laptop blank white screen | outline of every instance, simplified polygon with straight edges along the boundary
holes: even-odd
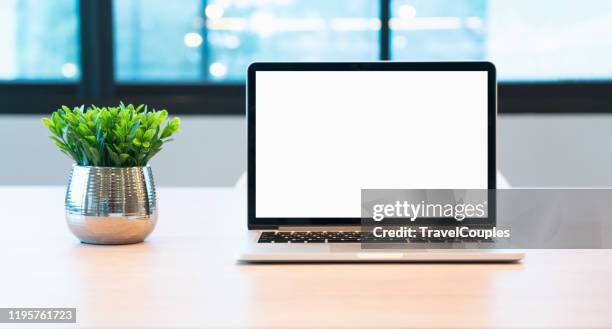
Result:
[[[394,189],[487,189],[487,71],[257,71],[256,76],[255,164],[256,194],[255,217],[286,218],[360,218],[360,192],[364,188]]]

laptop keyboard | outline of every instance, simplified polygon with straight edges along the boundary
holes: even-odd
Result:
[[[272,231],[268,232],[262,232],[257,243],[361,243],[365,234],[359,231],[349,232],[343,232],[339,231],[329,232],[324,231],[310,232],[306,231],[302,232],[283,232]],[[420,237],[414,238],[388,238],[377,240],[380,241],[395,243],[445,243],[476,242],[494,242],[490,239],[465,238],[457,239],[435,239]],[[373,237],[368,237],[367,242],[377,242]]]

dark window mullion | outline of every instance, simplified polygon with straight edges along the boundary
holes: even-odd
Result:
[[[391,0],[381,0],[380,5],[380,19],[381,23],[380,36],[380,53],[379,60],[390,60],[390,29],[389,25],[390,17],[390,4]]]
[[[209,77],[208,74],[208,70],[210,62],[209,55],[209,46],[208,42],[209,40],[208,36],[207,21],[207,16],[205,15],[205,11],[209,0],[201,0],[201,9],[199,14],[202,19],[202,26],[200,32],[202,36],[203,41],[201,47],[201,63],[200,61],[201,69],[201,77],[202,81],[207,81]]]
[[[108,97],[113,95],[114,86],[113,35],[112,0],[80,0],[79,4],[80,24],[81,56],[81,72],[80,97],[87,99],[98,99]]]

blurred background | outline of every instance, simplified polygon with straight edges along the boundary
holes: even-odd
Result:
[[[499,84],[499,167],[511,184],[518,186],[612,186],[612,38],[612,0],[599,0],[255,0],[0,0],[0,137],[1,157],[0,184],[64,184],[71,162],[55,149],[39,119],[61,105],[114,104],[121,100],[166,108],[183,119],[183,132],[152,162],[160,185],[232,185],[245,169],[246,155],[244,111],[245,68],[253,61],[366,61],[383,60],[414,61],[489,60],[497,64]]]

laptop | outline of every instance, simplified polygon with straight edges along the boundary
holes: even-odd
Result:
[[[513,250],[422,248],[364,248],[361,238],[361,189],[496,189],[496,77],[494,65],[488,62],[337,62],[333,63],[254,63],[249,66],[247,77],[247,103],[248,169],[247,173],[248,235],[238,259],[245,262],[397,262],[462,261],[513,262],[522,259],[524,253]]]

